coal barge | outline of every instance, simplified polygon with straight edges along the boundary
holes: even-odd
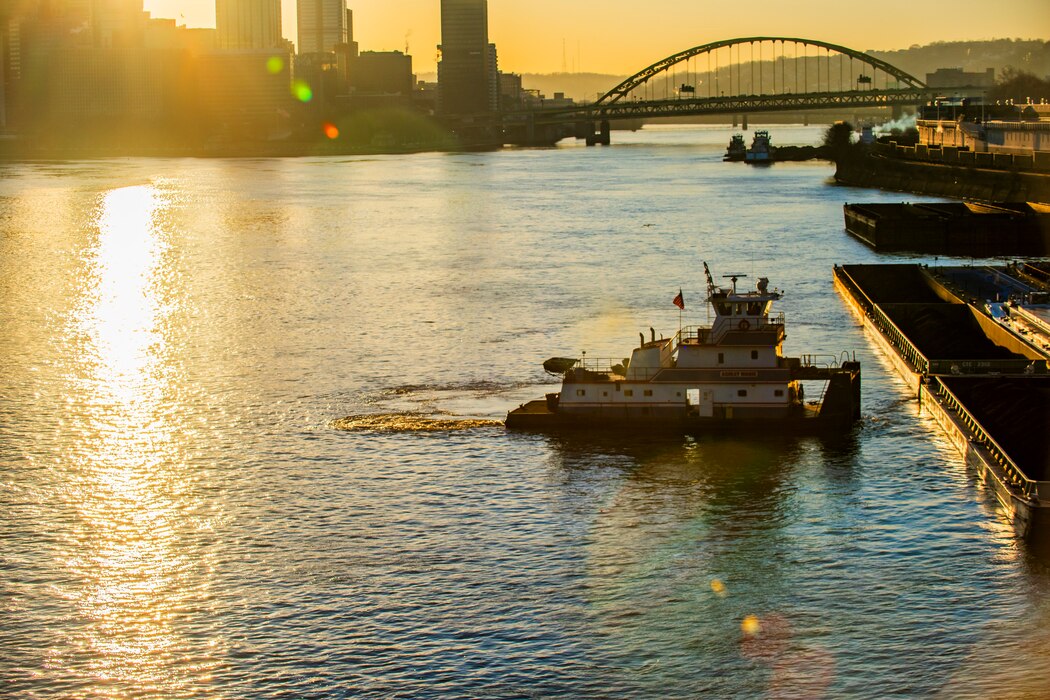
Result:
[[[1027,323],[1024,314],[1038,317],[1048,293],[1018,265],[1004,268],[981,267],[929,268],[917,265],[847,265],[835,268],[835,284],[897,370],[945,432],[952,444],[991,489],[1020,534],[1050,531],[1050,368],[1050,336],[1043,336],[1037,326]]]

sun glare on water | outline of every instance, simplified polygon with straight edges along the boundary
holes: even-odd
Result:
[[[166,205],[163,194],[152,185],[112,189],[99,199],[94,244],[88,252],[88,272],[78,286],[79,305],[72,333],[80,339],[79,375],[70,379],[70,427],[77,437],[65,464],[68,505],[78,516],[65,537],[64,562],[70,576],[69,596],[82,622],[71,627],[74,645],[91,651],[66,671],[91,684],[119,681],[166,696],[179,693],[178,661],[192,645],[173,623],[194,600],[194,570],[208,563],[195,560],[184,544],[188,513],[193,511],[192,475],[186,467],[184,438],[170,409],[170,376],[164,366],[166,349],[164,326],[169,311],[162,293],[166,238],[158,222]],[[48,664],[63,668],[72,660],[51,658]]]
[[[102,202],[98,224],[99,236],[96,261],[97,289],[93,307],[87,316],[87,331],[93,342],[99,364],[99,390],[114,399],[132,399],[143,381],[151,347],[156,340],[156,325],[159,302],[151,291],[152,275],[162,248],[153,226],[153,219],[158,207],[158,195],[152,187],[141,186],[114,190],[106,194]]]

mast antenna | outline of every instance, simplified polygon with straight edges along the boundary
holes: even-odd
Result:
[[[705,260],[703,263],[704,271],[706,276],[708,289],[708,294],[709,298],[713,296],[715,289],[715,287],[712,275],[709,269],[708,265]]]

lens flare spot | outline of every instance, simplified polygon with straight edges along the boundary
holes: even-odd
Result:
[[[327,138],[333,140],[338,138],[340,133],[338,128],[333,124],[329,123],[325,123],[323,126],[324,133]]]
[[[761,628],[758,616],[752,615],[748,615],[741,621],[741,628],[744,634],[750,636],[755,636],[760,632]]]
[[[292,93],[298,101],[305,103],[310,102],[313,97],[313,92],[309,85],[304,81],[299,80],[292,83]]]
[[[272,56],[267,60],[266,67],[268,72],[275,75],[280,73],[284,70],[285,63],[283,58],[279,56]]]
[[[725,596],[727,592],[725,584],[719,579],[716,578],[711,580],[710,584],[712,591],[716,594],[720,596]]]

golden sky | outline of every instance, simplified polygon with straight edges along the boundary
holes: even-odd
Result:
[[[790,36],[828,41],[859,50],[905,48],[911,45],[943,41],[1001,38],[1050,38],[1050,3],[1045,0],[952,0],[948,3],[881,0],[874,2],[831,0],[752,0],[748,2],[717,2],[705,0],[489,0],[490,40],[497,44],[502,71],[547,73],[561,70],[629,74],[680,50],[720,39],[759,35]],[[415,72],[435,71],[436,45],[440,42],[439,0],[349,0],[355,17],[355,38],[364,50],[403,50],[408,42]],[[145,0],[145,7],[156,17],[174,18],[190,27],[214,26],[214,0]],[[284,35],[295,42],[295,0],[282,0]]]

